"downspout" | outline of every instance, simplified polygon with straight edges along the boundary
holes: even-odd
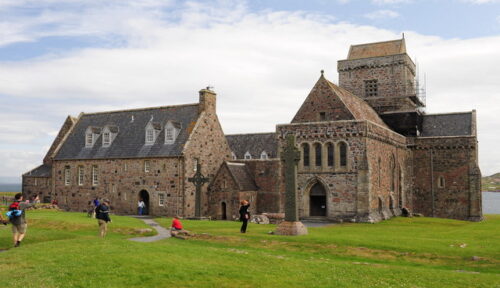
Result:
[[[430,152],[430,160],[431,178],[431,193],[432,207],[432,211],[431,216],[434,217],[435,217],[435,197],[434,184],[433,165],[433,150],[431,147]]]

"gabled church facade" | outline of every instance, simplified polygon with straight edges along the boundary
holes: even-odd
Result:
[[[274,133],[223,135],[215,110],[215,93],[207,89],[200,90],[200,102],[195,104],[87,114],[67,118],[41,166],[23,175],[23,192],[28,195],[40,194],[44,200],[56,199],[66,210],[83,211],[89,200],[96,196],[110,198],[115,213],[133,214],[138,198],[148,199],[149,214],[194,216],[195,186],[187,180],[195,174],[197,160],[201,165],[203,174],[210,177],[210,184],[203,186],[201,200],[202,214],[216,219],[236,219],[240,199],[251,200],[252,213],[284,213],[284,172],[280,155],[286,135],[294,135],[301,154],[297,175],[299,216],[303,219],[324,219],[334,221],[375,222],[401,214],[402,208],[429,216],[476,221],[482,220],[480,174],[477,155],[476,111],[444,114],[425,114],[425,102],[416,84],[415,65],[407,53],[404,39],[389,41],[351,46],[347,59],[338,62],[339,86],[326,79],[323,72],[291,122],[277,125]]]

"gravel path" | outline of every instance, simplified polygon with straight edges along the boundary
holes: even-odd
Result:
[[[142,220],[148,225],[155,229],[158,233],[158,234],[154,236],[142,237],[131,238],[127,240],[129,240],[139,242],[152,242],[164,239],[171,237],[170,231],[162,227],[156,222],[152,219],[147,217],[141,216],[134,217]]]

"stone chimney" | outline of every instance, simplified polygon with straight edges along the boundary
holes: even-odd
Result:
[[[199,109],[198,109],[200,114],[204,111],[208,114],[215,114],[216,112],[216,93],[209,88],[211,87],[206,88],[199,91]]]

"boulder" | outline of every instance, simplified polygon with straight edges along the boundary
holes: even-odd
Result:
[[[251,218],[250,222],[252,223],[261,224],[270,224],[269,218],[265,215],[253,215]]]

